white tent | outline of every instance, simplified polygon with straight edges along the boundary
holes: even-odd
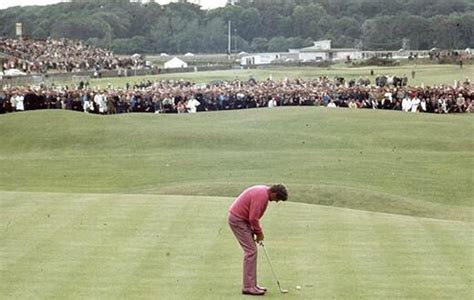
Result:
[[[190,56],[194,56],[194,54],[189,52],[184,55],[185,56],[189,57]]]
[[[165,63],[164,66],[166,69],[173,68],[184,68],[188,67],[187,63],[176,57],[173,58]]]

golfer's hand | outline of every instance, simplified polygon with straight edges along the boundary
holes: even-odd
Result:
[[[263,233],[259,233],[261,234],[256,234],[255,241],[258,245],[259,244],[263,242],[264,238],[264,237]]]

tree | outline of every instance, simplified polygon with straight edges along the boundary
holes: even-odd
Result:
[[[85,40],[93,37],[101,39],[105,37],[107,33],[111,34],[112,30],[109,24],[103,20],[91,17],[75,16],[77,17],[64,18],[59,20],[53,25],[53,29],[51,33],[52,37],[57,38],[66,37],[64,38],[74,39]]]
[[[287,50],[291,47],[290,46],[289,40],[282,36],[277,36],[279,37],[274,37],[268,41],[268,51],[273,52],[280,52],[289,51]]]
[[[259,11],[255,8],[251,7],[241,11],[238,17],[238,21],[236,23],[236,27],[240,35],[245,37],[250,40],[259,35],[259,29],[262,25],[262,17]]]
[[[268,41],[266,38],[260,37],[256,37],[258,38],[254,38],[251,43],[251,47],[254,52],[263,52],[267,51],[268,47]]]
[[[473,47],[474,2],[470,0],[256,0],[242,1],[238,4],[210,10],[202,10],[196,5],[188,3],[173,3],[163,6],[156,3],[133,3],[128,0],[75,0],[70,2],[38,7],[14,7],[0,11],[0,36],[15,37],[15,22],[22,22],[25,34],[34,38],[44,38],[50,36],[57,38],[65,37],[90,41],[96,45],[111,47],[119,53],[128,53],[138,49],[129,43],[142,42],[141,36],[147,42],[141,45],[143,51],[172,53],[189,51],[200,52],[224,52],[227,47],[227,21],[232,21],[233,44],[242,50],[265,51],[269,49],[297,48],[310,45],[313,40],[332,39],[334,47],[353,47],[355,42],[362,40],[366,49],[395,50],[401,48],[403,39],[409,39],[413,49],[428,49],[434,46],[442,48],[456,48]]]
[[[362,26],[363,38],[364,36],[363,43],[367,48],[377,50],[395,50],[400,48],[401,44],[394,37],[395,24],[394,17],[388,16],[380,16],[375,18],[365,21]]]
[[[293,35],[298,36],[305,38],[311,36],[317,38],[320,34],[318,23],[320,20],[326,13],[324,9],[321,5],[312,4],[307,6],[301,6],[299,5],[294,8],[292,16],[293,24]]]
[[[432,48],[432,43],[431,22],[423,17],[410,15],[405,13],[399,16],[392,21],[397,25],[394,28],[395,39],[400,42],[400,49],[403,44],[403,39],[407,37],[410,41],[410,45],[411,49],[427,49]],[[423,29],[424,34],[420,34],[420,29]]]

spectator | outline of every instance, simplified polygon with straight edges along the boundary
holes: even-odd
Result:
[[[107,50],[94,47],[75,41],[66,39],[56,40],[51,39],[41,40],[0,38],[0,51],[8,55],[8,59],[3,66],[4,69],[11,69],[15,68],[27,73],[45,73],[51,70],[58,72],[92,71],[95,70],[100,78],[100,70],[106,69],[111,70],[127,68],[144,68],[144,62],[141,57],[133,60],[130,58],[121,58],[114,56],[112,52]]]
[[[465,112],[466,110],[466,102],[464,96],[463,98],[463,94],[460,93],[456,99],[456,103],[454,111],[457,112]]]
[[[229,82],[220,81],[204,86],[185,81],[165,80],[157,82],[146,81],[135,84],[128,89],[118,89],[110,87],[102,90],[93,89],[84,85],[83,89],[74,88],[38,87],[34,89],[18,88],[4,88],[2,94],[4,111],[43,109],[59,108],[105,114],[133,112],[154,112],[173,113],[180,112],[190,112],[250,108],[280,105],[285,106],[302,105],[375,109],[389,109],[407,111],[418,111],[436,113],[469,112],[472,108],[473,86],[467,79],[462,85],[429,87],[391,86],[377,86],[363,85],[358,82],[349,87],[340,84],[340,79],[331,80],[326,77],[321,77],[313,80],[304,80],[300,79],[279,81],[268,80],[260,82],[254,80],[246,82],[236,80]],[[18,94],[23,95],[23,107],[19,102]]]
[[[200,106],[201,103],[196,99],[193,97],[192,97],[187,101],[186,106],[189,113],[196,113],[197,111],[197,107]]]

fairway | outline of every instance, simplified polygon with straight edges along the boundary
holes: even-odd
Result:
[[[196,72],[167,74],[148,76],[97,79],[91,80],[91,86],[103,88],[110,85],[117,88],[124,88],[127,82],[132,84],[147,80],[155,81],[162,80],[187,80],[198,83],[207,83],[216,80],[227,80],[231,81],[236,79],[246,81],[253,78],[259,81],[264,81],[270,78],[274,80],[282,80],[289,78],[315,79],[321,76],[326,76],[330,78],[337,76],[342,76],[348,80],[368,77],[373,85],[375,85],[375,78],[379,75],[396,75],[401,76],[405,75],[409,77],[408,82],[409,86],[431,86],[444,84],[449,85],[453,85],[455,81],[463,81],[467,78],[473,79],[474,75],[474,65],[466,65],[462,69],[455,65],[407,65],[383,67],[376,66],[358,67],[349,67],[343,64],[337,64],[326,68],[318,67],[267,67],[263,66],[256,69],[236,69],[225,71],[216,71]],[[412,78],[412,71],[415,71],[415,78]],[[374,75],[369,75],[373,69]]]
[[[34,298],[86,298],[115,299],[119,298],[164,299],[246,299],[239,294],[241,270],[240,257],[241,252],[226,223],[226,210],[232,198],[140,195],[19,193],[3,192],[1,213],[2,231],[1,237],[2,283],[0,293],[3,297],[23,299]],[[467,299],[472,296],[473,262],[469,258],[473,242],[472,223],[468,223],[409,217],[295,203],[270,204],[262,224],[267,228],[267,246],[283,286],[290,290],[284,299],[325,299],[448,298]],[[261,253],[259,263],[259,282],[271,288],[266,298],[281,298],[272,278],[269,268]],[[302,290],[295,290],[296,285],[302,286]]]
[[[57,110],[16,113],[0,116],[0,282],[0,298],[31,299],[91,299],[249,299],[241,295],[241,250],[226,223],[227,209],[236,195],[249,185],[283,182],[288,186],[290,197],[287,203],[271,203],[262,221],[266,236],[266,245],[284,288],[289,288],[289,295],[280,295],[262,251],[259,260],[259,283],[270,288],[266,299],[392,299],[396,298],[437,299],[444,298],[469,299],[474,295],[473,174],[473,124],[471,115],[437,115],[365,110],[331,109],[319,107],[284,107],[181,115],[131,114],[104,116]]]

